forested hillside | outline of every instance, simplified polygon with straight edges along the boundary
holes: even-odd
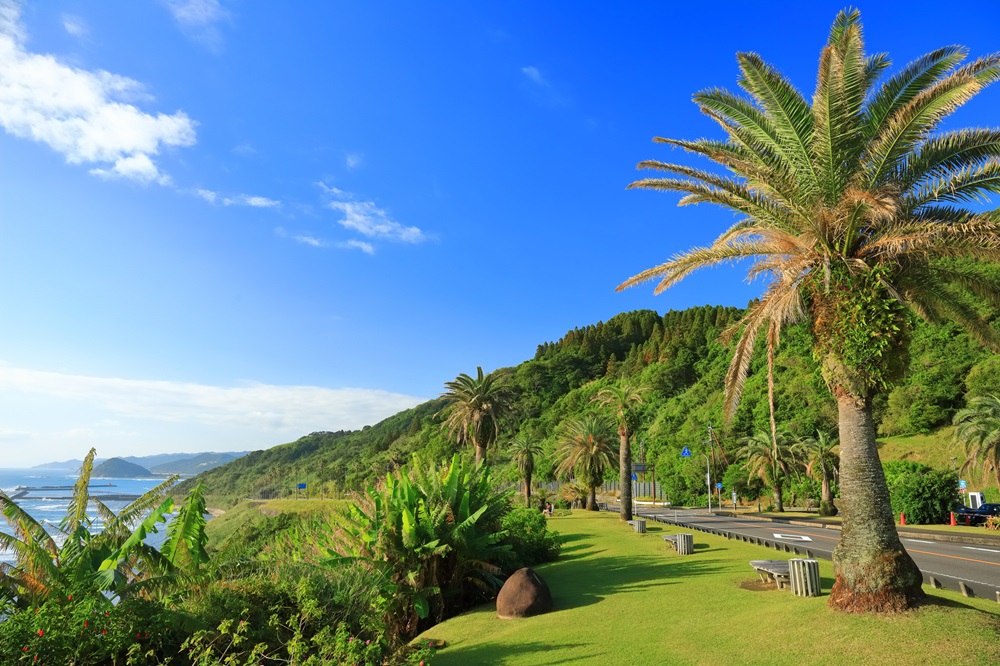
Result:
[[[555,465],[552,459],[559,425],[568,418],[602,410],[592,399],[604,387],[622,380],[651,389],[645,393],[637,439],[648,462],[655,464],[656,476],[678,494],[695,493],[704,487],[704,457],[681,458],[678,453],[684,446],[707,453],[708,425],[712,424],[726,457],[731,457],[742,437],[769,429],[763,353],[756,356],[740,407],[731,425],[721,423],[722,387],[730,355],[719,341],[720,333],[740,317],[742,310],[714,305],[660,314],[647,310],[622,313],[611,320],[570,330],[560,340],[539,345],[534,358],[514,367],[496,370],[498,380],[510,390],[514,414],[506,423],[499,442],[488,454],[491,465],[510,469],[503,445],[519,434],[541,443],[545,455],[536,461],[535,480],[550,479]],[[212,495],[290,495],[299,483],[306,483],[310,493],[356,488],[408,461],[415,453],[430,460],[444,460],[456,451],[471,456],[471,450],[457,448],[442,427],[445,400],[439,397],[359,431],[315,432],[297,441],[261,451],[199,475]],[[878,398],[876,412],[881,436],[921,433],[949,424],[955,411],[965,405],[966,397],[996,391],[1000,357],[987,352],[954,327],[919,324],[909,343],[910,357],[905,379],[889,393]],[[836,434],[836,409],[811,356],[808,329],[798,326],[786,329],[776,361],[776,415],[779,429],[797,436],[813,434],[818,428]]]

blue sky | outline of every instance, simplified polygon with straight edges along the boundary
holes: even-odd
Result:
[[[0,2],[0,439],[6,467],[81,456],[93,445],[101,456],[263,448],[318,430],[356,428],[438,395],[456,374],[517,364],[568,330],[641,307],[662,311],[704,304],[743,305],[762,289],[731,268],[702,273],[657,298],[649,287],[614,294],[620,281],[691,246],[708,242],[734,219],[721,209],[676,207],[676,196],[625,190],[640,159],[688,159],[650,141],[655,135],[694,139],[720,133],[689,99],[711,85],[736,89],[736,52],[756,50],[811,96],[819,51],[841,3],[389,3],[357,2],[267,3],[190,0]],[[1000,15],[977,3],[861,3],[869,52],[887,51],[897,67],[938,46],[959,43],[977,57],[1000,49]],[[955,115],[955,126],[997,125],[1000,93],[989,89]]]

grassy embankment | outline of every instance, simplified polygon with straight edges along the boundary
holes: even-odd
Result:
[[[281,513],[302,514],[329,512],[344,504],[344,500],[301,499],[303,500],[282,499],[278,500],[251,501],[247,500],[237,503],[224,511],[219,512],[206,524],[206,533],[208,534],[210,547],[217,548],[238,530],[261,520],[266,516],[273,516]]]
[[[566,543],[559,561],[537,568],[552,590],[556,611],[524,620],[498,620],[490,603],[430,629],[421,638],[448,641],[432,662],[436,666],[467,664],[539,665],[572,663],[605,666],[647,664],[902,664],[925,663],[1000,664],[1000,604],[993,600],[964,598],[956,593],[928,589],[929,603],[915,611],[895,616],[853,616],[829,610],[827,602],[832,580],[832,563],[820,560],[824,596],[800,599],[786,590],[763,589],[749,568],[748,560],[791,557],[768,549],[695,532],[695,554],[679,557],[659,538],[678,529],[651,523],[647,535],[635,534],[612,515],[575,512],[571,516],[554,518],[550,526],[565,535]]]

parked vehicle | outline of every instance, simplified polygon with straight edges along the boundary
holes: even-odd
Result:
[[[976,509],[962,505],[955,508],[954,511],[957,523],[976,526],[984,524],[989,517],[994,516],[1000,516],[1000,504],[992,503],[983,504]]]

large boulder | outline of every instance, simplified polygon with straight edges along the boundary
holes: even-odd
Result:
[[[497,614],[500,619],[507,619],[525,617],[541,614],[552,610],[552,599],[550,591],[544,580],[534,571],[530,568],[522,568],[510,576],[504,584],[497,598]]]

